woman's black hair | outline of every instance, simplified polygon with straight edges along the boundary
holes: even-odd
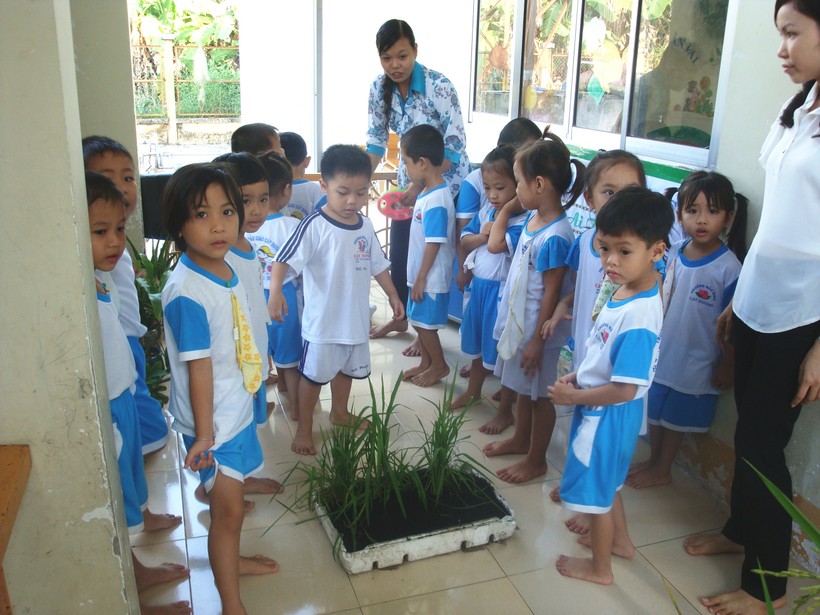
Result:
[[[692,173],[685,178],[678,189],[668,188],[665,192],[666,197],[671,201],[673,195],[677,192],[677,214],[680,219],[683,211],[693,203],[702,192],[705,197],[709,206],[716,206],[718,209],[735,214],[726,238],[726,244],[742,263],[746,255],[746,230],[748,214],[748,199],[740,193],[736,193],[730,180],[725,176],[719,173],[706,171],[698,171]]]
[[[505,144],[495,148],[488,153],[481,164],[482,172],[486,169],[495,169],[511,178],[515,180],[513,168],[515,159],[516,148],[509,144]]]
[[[811,80],[804,83],[800,91],[792,98],[784,109],[779,119],[781,125],[787,128],[792,128],[794,125],[794,112],[805,103],[809,93],[815,84],[816,80]],[[778,13],[782,7],[791,3],[798,12],[815,21],[818,27],[820,27],[820,4],[815,0],[776,0],[774,11],[774,19],[776,24]],[[820,138],[820,131],[812,137]]]
[[[412,29],[408,23],[402,20],[396,19],[391,19],[384,23],[379,29],[376,36],[376,44],[379,55],[383,54],[401,39],[405,37],[415,50],[416,44],[415,37]],[[393,86],[393,82],[385,72],[383,86],[382,99],[385,118],[385,127],[389,129],[389,122],[392,106]]]
[[[585,166],[579,160],[572,158],[569,150],[563,141],[556,135],[552,133],[547,133],[544,138],[526,147],[517,154],[516,159],[526,179],[531,180],[540,176],[547,178],[558,193],[563,197],[562,202],[565,209],[574,204],[582,193],[584,188]],[[574,165],[576,173],[574,179],[572,169]]]
[[[170,178],[163,193],[162,204],[163,221],[166,230],[175,242],[178,249],[184,251],[188,248],[181,231],[197,206],[203,199],[208,188],[213,184],[219,185],[224,191],[229,200],[237,211],[239,226],[241,230],[244,220],[244,211],[242,196],[234,173],[229,165],[220,163],[194,163],[179,168]]]

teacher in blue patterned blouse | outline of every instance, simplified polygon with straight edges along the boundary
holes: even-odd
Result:
[[[404,20],[391,19],[381,26],[376,37],[376,44],[384,72],[375,79],[370,90],[368,107],[369,125],[367,139],[367,150],[375,171],[386,151],[389,131],[393,131],[401,138],[412,127],[422,124],[432,125],[443,134],[445,146],[445,178],[456,200],[463,179],[469,172],[469,161],[466,152],[466,138],[463,119],[455,87],[447,77],[416,62],[417,46],[412,29]],[[406,265],[411,221],[392,221],[390,243],[391,277],[404,303],[407,299]],[[412,207],[423,186],[418,186],[409,181],[403,162],[399,161],[398,186],[406,191],[402,201],[405,206]],[[381,337],[392,331],[407,331],[407,321],[390,321],[386,325],[372,329],[371,338]],[[404,354],[413,354],[409,347]]]

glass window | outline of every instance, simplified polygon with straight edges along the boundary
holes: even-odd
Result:
[[[559,125],[564,123],[570,44],[572,0],[535,0],[527,3],[523,65],[521,115],[536,121]]]
[[[581,128],[593,129],[611,133],[620,133],[624,108],[624,94],[627,61],[630,50],[630,31],[632,15],[632,0],[587,0],[584,7],[583,17],[575,125]]]
[[[514,0],[479,0],[479,14],[474,105],[474,111],[503,115],[508,115],[510,106],[510,99],[514,19]]]
[[[715,102],[728,4],[728,0],[665,0],[645,3],[642,11],[636,67],[635,95],[633,100],[629,136],[705,148],[710,146]]]

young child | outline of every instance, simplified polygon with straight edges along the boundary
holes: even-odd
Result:
[[[561,378],[548,391],[554,404],[576,405],[571,430],[568,456],[561,483],[560,497],[565,508],[592,514],[590,534],[579,537],[579,542],[592,546],[592,558],[559,556],[556,567],[562,575],[603,584],[612,584],[611,556],[633,557],[635,550],[628,533],[623,504],[619,491],[625,480],[643,419],[643,397],[651,384],[657,359],[663,311],[655,266],[663,257],[673,219],[670,207],[662,195],[640,188],[627,188],[615,194],[596,219],[598,249],[605,272],[619,287],[598,316],[586,340],[587,352],[577,371]]]
[[[359,213],[369,198],[371,167],[370,159],[364,151],[352,145],[334,145],[325,152],[321,162],[322,186],[328,195],[328,203],[305,218],[278,253],[271,274],[269,309],[274,320],[280,321],[294,308],[285,299],[282,288],[289,269],[303,274],[305,303],[302,325],[303,346],[299,370],[302,377],[299,383],[299,422],[292,446],[293,453],[308,455],[316,454],[312,431],[314,410],[322,385],[330,382],[332,395],[330,418],[332,425],[358,426],[358,421],[347,409],[352,378],[363,379],[370,375],[369,328],[369,299],[371,276],[375,278],[388,297],[395,320],[404,318],[403,305],[390,278],[389,267],[370,220]]]
[[[107,288],[113,288],[110,274],[115,268],[125,250],[125,225],[128,200],[112,181],[98,173],[86,172],[86,186],[92,255],[96,274],[97,296],[107,387],[116,445],[126,520],[131,534],[148,529],[143,514],[151,515],[146,506],[148,494],[140,441],[138,411],[133,394],[137,377],[135,362],[117,309]],[[149,568],[141,564],[132,553],[137,587],[140,593],[155,585],[186,578],[190,572],[182,565],[170,564]],[[186,600],[165,606],[167,612],[184,614],[192,612]],[[176,526],[182,519],[174,516]]]
[[[277,562],[263,556],[241,557],[239,551],[241,530],[244,517],[243,482],[262,465],[263,457],[257,436],[253,412],[253,394],[259,390],[264,370],[248,324],[250,308],[246,289],[224,258],[236,240],[243,221],[242,197],[236,182],[224,167],[208,164],[191,164],[178,169],[168,182],[163,197],[163,216],[165,227],[183,254],[162,292],[165,335],[171,371],[170,411],[173,417],[173,428],[181,433],[186,450],[184,467],[197,471],[208,494],[211,520],[208,536],[209,559],[225,614],[245,614],[239,590],[239,574],[271,574],[279,569]]]
[[[518,393],[518,416],[514,435],[503,441],[490,443],[483,448],[486,455],[525,454],[524,460],[497,471],[498,478],[513,483],[526,482],[547,472],[546,453],[555,423],[555,409],[547,396],[547,387],[554,382],[560,345],[541,338],[541,327],[552,315],[557,303],[572,287],[573,280],[567,275],[565,262],[573,236],[562,205],[562,196],[570,192],[569,205],[577,199],[583,186],[584,166],[576,160],[571,160],[569,151],[558,137],[548,133],[545,139],[527,147],[517,155],[514,168],[519,202],[529,213],[503,289],[495,331],[500,359],[494,372],[501,378],[502,387]],[[513,202],[501,210],[491,231],[490,242],[495,243],[496,237],[503,234],[509,218],[515,210]],[[577,168],[575,180],[572,171],[573,165]]]
[[[148,331],[141,322],[133,262],[127,249],[110,274],[114,283],[110,285],[109,291],[119,315],[120,322],[127,335],[137,370],[136,390],[134,396],[137,404],[140,427],[141,449],[144,456],[164,448],[169,438],[168,426],[160,403],[151,397],[146,382],[146,356],[139,339]],[[101,136],[90,136],[82,140],[85,170],[97,172],[111,179],[127,199],[126,218],[130,217],[136,209],[138,197],[133,158],[126,148],[115,140]],[[167,527],[168,519],[154,519]],[[150,529],[163,529],[159,527],[154,528],[149,524]]]
[[[604,270],[595,245],[596,230],[593,226],[574,240],[567,259],[567,264],[576,274],[574,290],[559,301],[553,316],[545,325],[544,338],[555,338],[558,325],[565,320],[572,320],[572,349],[574,370],[580,365],[586,353],[586,338],[593,325],[593,309],[604,279]],[[623,150],[600,151],[590,162],[585,173],[585,184],[584,199],[595,214],[599,213],[615,193],[627,187],[646,187],[645,171],[641,162],[636,156]],[[591,520],[586,513],[578,513],[566,521],[566,527],[575,533],[584,534],[588,532]],[[550,494],[552,501],[560,502],[559,488],[555,487]]]
[[[325,204],[326,198],[319,184],[304,178],[305,172],[311,161],[311,157],[307,155],[307,147],[303,138],[295,132],[282,132],[280,136],[281,145],[284,150],[285,156],[290,164],[293,172],[293,188],[290,202],[283,213],[301,220],[316,209]]]
[[[508,203],[516,199],[516,182],[513,169],[515,150],[511,145],[496,147],[486,156],[481,166],[482,188],[491,206],[476,213],[461,233],[461,246],[469,253],[465,263],[472,275],[471,297],[465,308],[460,330],[462,353],[472,360],[467,390],[453,401],[451,408],[457,409],[481,398],[481,391],[486,375],[494,370],[498,358],[497,345],[493,332],[498,313],[498,304],[502,285],[507,277],[512,256],[515,252],[527,214],[522,211],[508,219],[505,232],[496,234],[501,244],[490,244],[489,240],[499,211]],[[502,388],[502,397],[496,416],[480,428],[483,433],[497,434],[513,423],[512,408],[515,394],[510,388]]]
[[[246,152],[258,156],[273,151],[284,157],[284,151],[282,147],[279,133],[277,128],[269,124],[263,123],[253,123],[243,125],[236,129],[232,135],[231,140],[231,150],[233,153]]]
[[[401,155],[409,178],[414,184],[425,186],[415,202],[409,240],[407,268],[407,283],[410,288],[407,312],[408,322],[414,326],[418,334],[421,356],[419,365],[404,372],[404,379],[423,387],[431,386],[449,374],[450,369],[445,361],[437,330],[446,326],[450,287],[452,282],[455,253],[453,200],[441,173],[444,159],[444,141],[440,132],[428,124],[421,124],[410,129],[401,140]]]
[[[266,303],[269,299],[272,267],[280,249],[294,232],[299,223],[298,219],[283,215],[282,211],[290,201],[292,188],[292,170],[287,160],[273,152],[260,157],[268,177],[269,207],[265,221],[257,231],[249,233],[247,237],[255,249],[263,270],[263,284]],[[301,317],[302,307],[300,298],[301,282],[289,269],[281,289],[289,308],[282,322],[272,321],[268,326],[267,353],[271,356],[278,372],[281,376],[280,391],[287,391],[289,399],[289,415],[292,420],[298,420],[298,403],[299,375],[297,370],[302,351]]]
[[[666,311],[664,320],[675,324],[664,329],[657,371],[648,395],[648,417],[651,451],[649,460],[634,467],[626,483],[635,488],[669,484],[672,463],[687,432],[707,432],[713,419],[719,390],[732,386],[732,367],[731,344],[722,357],[715,335],[717,318],[731,301],[745,251],[745,227],[747,198],[736,193],[729,179],[719,173],[700,171],[687,176],[678,189],[678,219],[689,238],[673,246],[668,254],[663,293]],[[728,229],[727,245],[721,239]]]

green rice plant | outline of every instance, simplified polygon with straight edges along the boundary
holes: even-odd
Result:
[[[816,550],[820,550],[820,531],[794,504],[784,493],[747,460],[743,459],[759,477],[770,492],[811,540]],[[781,578],[796,578],[813,579],[820,582],[820,575],[802,570],[792,569],[785,571],[768,571],[758,568],[753,572],[760,573],[769,614],[774,615],[774,610],[765,580],[766,575]],[[820,584],[800,588],[803,593],[795,602],[792,614],[815,612],[820,606]]]

